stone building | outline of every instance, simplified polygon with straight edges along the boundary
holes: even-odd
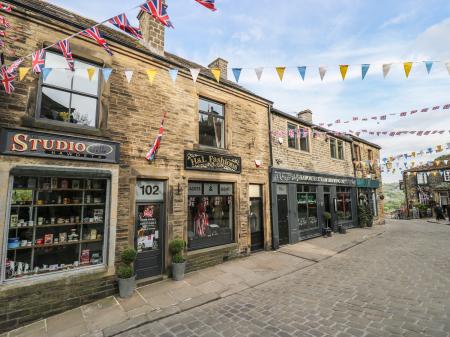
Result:
[[[412,212],[413,206],[415,209],[419,205],[423,205],[431,209],[435,205],[441,206],[445,209],[449,206],[450,188],[450,156],[443,156],[438,158],[430,165],[427,164],[415,167],[404,171],[403,174],[402,188],[405,194],[405,201],[408,206],[408,216],[413,216]]]
[[[377,145],[355,136],[351,136],[353,142],[352,147],[353,159],[356,181],[358,197],[358,203],[362,204],[367,203],[372,211],[374,218],[374,224],[384,224],[384,199],[380,164],[380,153],[381,147]]]
[[[0,332],[115,293],[115,265],[122,250],[131,245],[139,250],[136,266],[137,277],[143,282],[155,281],[168,274],[170,263],[168,244],[173,238],[184,238],[187,243],[187,269],[191,271],[272,246],[269,204],[269,118],[271,102],[227,80],[226,61],[218,59],[210,65],[223,71],[219,84],[207,68],[164,51],[164,28],[145,13],[140,18],[145,42],[141,43],[122,33],[104,26],[99,27],[114,54],[110,56],[92,40],[79,36],[70,40],[75,60],[75,73],[67,70],[67,63],[57,48],[50,48],[46,53],[45,67],[53,70],[46,78],[30,74],[15,83],[16,91],[10,96],[0,89],[0,239],[2,243],[0,285]],[[7,63],[92,26],[97,23],[43,1],[35,0],[6,1],[14,6],[13,12],[5,15],[14,28],[15,40],[7,36],[4,41],[17,57],[5,56]],[[165,132],[156,160],[147,163],[145,156],[158,133],[161,120],[166,113]],[[152,86],[147,79],[146,69],[157,70],[157,75]],[[193,82],[189,68],[201,69],[197,82]],[[180,69],[175,85],[167,70]],[[124,73],[127,69],[135,71],[129,84]],[[114,69],[107,81],[103,69]],[[31,59],[26,59],[23,66],[29,68]]]
[[[357,223],[357,203],[356,182],[352,159],[352,138],[344,135],[337,135],[312,123],[312,112],[308,110],[300,112],[296,117],[272,108],[271,121],[271,140],[273,163],[271,170],[271,183],[273,238],[275,248],[284,244],[295,243],[302,240],[321,235],[327,227],[335,231],[340,227],[345,228],[355,227]],[[332,217],[327,220],[326,214]]]

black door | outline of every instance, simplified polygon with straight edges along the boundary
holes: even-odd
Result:
[[[263,209],[263,202],[262,198],[250,198],[250,215],[249,219],[251,230],[251,250],[255,251],[264,249],[264,242]]]
[[[163,236],[164,230],[164,209],[162,203],[139,203],[136,208],[137,212],[136,221],[135,245],[138,252],[137,259],[135,263],[135,267],[137,279],[142,279],[161,275],[163,267],[163,244],[164,240]]]
[[[287,195],[277,195],[278,217],[279,242],[280,246],[281,245],[289,244],[289,235],[288,212],[288,200]]]
[[[329,193],[325,193],[324,196],[324,211],[330,214],[331,215],[331,219],[327,220],[325,220],[325,226],[329,227],[330,229],[334,231],[335,229],[334,230],[333,217],[334,219],[333,212],[334,214],[331,202],[331,194]]]

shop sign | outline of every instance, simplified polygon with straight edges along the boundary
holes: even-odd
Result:
[[[322,175],[298,172],[282,171],[273,171],[273,182],[290,183],[294,183],[313,184],[318,185],[322,184],[327,185],[336,185],[355,186],[356,182],[354,178],[346,177],[337,177]]]
[[[185,151],[185,169],[190,170],[198,170],[205,171],[222,172],[240,174],[241,172],[241,158],[239,157],[228,156],[217,154],[199,152],[189,151]]]
[[[220,195],[233,195],[233,185],[231,184],[220,184]]]
[[[136,184],[136,202],[162,202],[164,199],[164,181],[138,180]]]
[[[211,196],[216,196],[220,193],[218,193],[219,189],[219,185],[214,183],[205,183],[204,186],[204,195]]]
[[[101,141],[92,139],[88,139],[69,136],[20,130],[8,129],[2,129],[0,135],[0,154],[7,155],[12,155],[58,159],[70,159],[84,161],[92,161],[106,163],[119,163],[120,147],[118,143]]]
[[[202,194],[202,183],[189,183],[189,188],[188,195],[191,196],[201,196]]]
[[[378,180],[368,179],[357,179],[356,183],[358,188],[369,188],[376,189],[380,187],[380,183]]]

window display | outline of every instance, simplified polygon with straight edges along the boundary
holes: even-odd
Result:
[[[191,250],[227,244],[234,241],[233,201],[233,185],[221,183],[189,183],[188,247]]]
[[[299,230],[301,231],[318,228],[319,224],[317,216],[317,188],[314,186],[297,185],[297,192],[298,214],[298,218]]]
[[[5,279],[11,279],[76,268],[81,266],[99,264],[103,263],[104,249],[106,193],[108,180],[104,179],[88,179],[56,177],[46,177],[14,176],[13,181],[12,197],[10,201],[10,212],[7,249],[5,268]]]
[[[351,221],[352,219],[352,209],[351,192],[351,188],[347,187],[337,187],[337,213],[339,221],[340,222],[344,222]]]

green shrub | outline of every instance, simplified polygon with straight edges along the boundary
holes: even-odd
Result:
[[[186,246],[186,242],[184,240],[180,239],[173,239],[169,244],[169,250],[172,256],[172,262],[175,263],[182,263],[185,261],[183,255],[184,250]]]
[[[121,255],[121,259],[124,264],[129,265],[135,261],[136,259],[137,254],[136,250],[132,248],[128,248],[123,251]]]
[[[332,216],[331,213],[327,212],[324,212],[323,215],[325,220],[331,220]]]
[[[117,269],[117,274],[118,278],[122,279],[126,279],[130,278],[134,275],[134,271],[132,266],[130,265],[121,264]]]

